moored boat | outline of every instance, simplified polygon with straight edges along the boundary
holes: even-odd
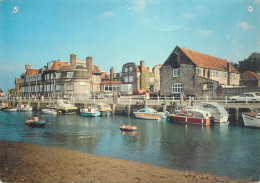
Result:
[[[93,106],[89,106],[91,107],[85,108],[80,109],[80,113],[82,116],[89,117],[97,117],[101,115],[101,112],[98,111],[98,107]]]
[[[136,131],[138,129],[137,126],[131,126],[133,125],[129,126],[131,125],[126,125],[122,124],[124,125],[120,126],[120,130],[125,131]]]
[[[17,108],[5,108],[4,111],[7,112],[16,112],[17,110]]]
[[[21,104],[23,105],[17,105],[17,110],[20,111],[25,112],[32,111],[32,107],[31,106],[26,104]]]
[[[61,113],[64,114],[76,114],[77,107],[76,107],[73,105],[67,100],[56,100],[52,105],[48,105],[47,108],[51,108],[55,109]]]
[[[176,121],[177,122],[191,124],[206,125],[210,125],[211,121],[210,122],[211,113],[200,109],[184,109],[174,114],[170,114],[169,117],[172,121]]]
[[[112,112],[112,109],[110,105],[105,103],[96,103],[98,104],[93,105],[97,107],[99,112],[100,112],[102,116],[110,116]]]
[[[244,112],[243,111],[242,116],[244,123],[245,126],[254,127],[259,127],[260,129],[260,115],[259,111],[255,110],[251,111],[253,112]]]
[[[149,119],[156,119],[154,120],[162,119],[167,117],[167,112],[163,113],[164,112],[158,112],[154,109],[150,107],[147,107],[140,109],[134,112],[133,112],[136,118]]]
[[[47,107],[45,108],[40,110],[44,113],[47,114],[57,115],[58,113],[58,112],[55,108]]]

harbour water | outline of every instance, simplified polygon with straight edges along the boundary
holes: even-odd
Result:
[[[235,178],[252,179],[260,179],[260,129],[250,128],[228,124],[217,124],[213,127],[204,127],[197,125],[187,125],[173,122],[166,120],[143,120],[121,115],[106,117],[101,117],[89,118],[78,115],[61,115],[55,116],[44,114],[40,112],[12,112],[12,113],[0,111],[0,140],[18,141],[38,144],[56,147],[61,147],[93,154],[141,162],[174,169],[185,170],[207,173]],[[36,114],[42,119],[44,119],[50,124],[43,128],[32,128],[24,125],[27,119]],[[139,127],[137,132],[122,132],[118,129],[122,123],[127,124],[133,124]]]

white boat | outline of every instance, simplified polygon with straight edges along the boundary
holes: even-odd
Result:
[[[260,127],[260,112],[256,110],[252,110],[252,112],[244,112],[242,113],[242,117],[244,121],[244,125],[246,126],[255,127]]]
[[[91,107],[85,108],[80,109],[80,113],[82,116],[91,117],[96,117],[101,115],[101,112],[98,111],[98,107],[93,106],[89,106]]]
[[[58,113],[58,111],[56,109],[52,108],[47,108],[47,107],[43,109],[40,110],[44,113],[47,114],[57,115]]]
[[[158,112],[154,109],[150,107],[146,107],[141,109],[140,109],[134,112],[133,112],[136,118],[149,119],[163,119],[167,117],[167,113],[169,112],[162,113],[164,112]]]
[[[212,103],[202,102],[197,106],[195,106],[206,111],[210,112],[213,117],[215,118],[215,122],[223,123],[224,122],[228,122],[229,115],[225,108],[221,105],[220,104],[211,102]]]
[[[47,106],[47,108],[50,108],[55,109],[59,112],[63,114],[75,114],[77,109],[78,108],[73,105],[67,100],[58,100],[56,101],[51,105]]]
[[[23,105],[17,105],[17,109],[18,111],[22,111],[27,112],[28,111],[32,111],[32,107],[31,106],[26,104],[21,104]]]
[[[5,108],[4,111],[7,112],[16,112],[17,110],[17,108]]]

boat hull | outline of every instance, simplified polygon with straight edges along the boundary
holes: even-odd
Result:
[[[244,125],[247,126],[252,127],[256,127],[260,128],[260,116],[258,116],[253,113],[242,113],[242,116],[244,121]]]
[[[161,118],[160,114],[154,114],[140,113],[134,113],[136,118],[146,119],[150,119],[155,120],[161,119]]]
[[[121,126],[120,129],[122,131],[137,131],[137,127],[135,126],[123,126],[125,127]]]
[[[190,124],[205,125],[210,125],[210,119],[193,118],[192,117],[182,116],[169,116],[169,118],[173,121],[179,122],[182,123]]]
[[[101,115],[101,113],[99,112],[82,112],[80,113],[82,116],[89,117],[97,117]]]
[[[45,124],[47,123],[43,122],[29,122],[31,123],[27,123],[26,125],[32,127],[45,127]]]
[[[57,114],[59,113],[55,110],[43,109],[41,111],[46,114],[58,115]]]
[[[16,112],[17,110],[17,108],[11,108],[13,109],[7,108],[3,110],[6,112]]]

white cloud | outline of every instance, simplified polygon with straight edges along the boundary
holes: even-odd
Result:
[[[146,4],[146,0],[135,0],[134,3],[134,9],[137,10],[141,10],[145,8],[147,3]]]
[[[106,12],[98,17],[102,18],[106,18],[114,16],[114,13],[109,11],[107,12]]]
[[[247,23],[248,22],[242,21],[238,23],[237,26],[241,28],[242,31],[247,31],[251,29],[253,27]]]
[[[185,13],[184,16],[185,18],[190,19],[195,19],[197,16],[194,14],[189,13]]]
[[[206,29],[203,30],[199,29],[198,32],[202,35],[207,35],[205,36],[212,34],[212,30],[204,30]]]

